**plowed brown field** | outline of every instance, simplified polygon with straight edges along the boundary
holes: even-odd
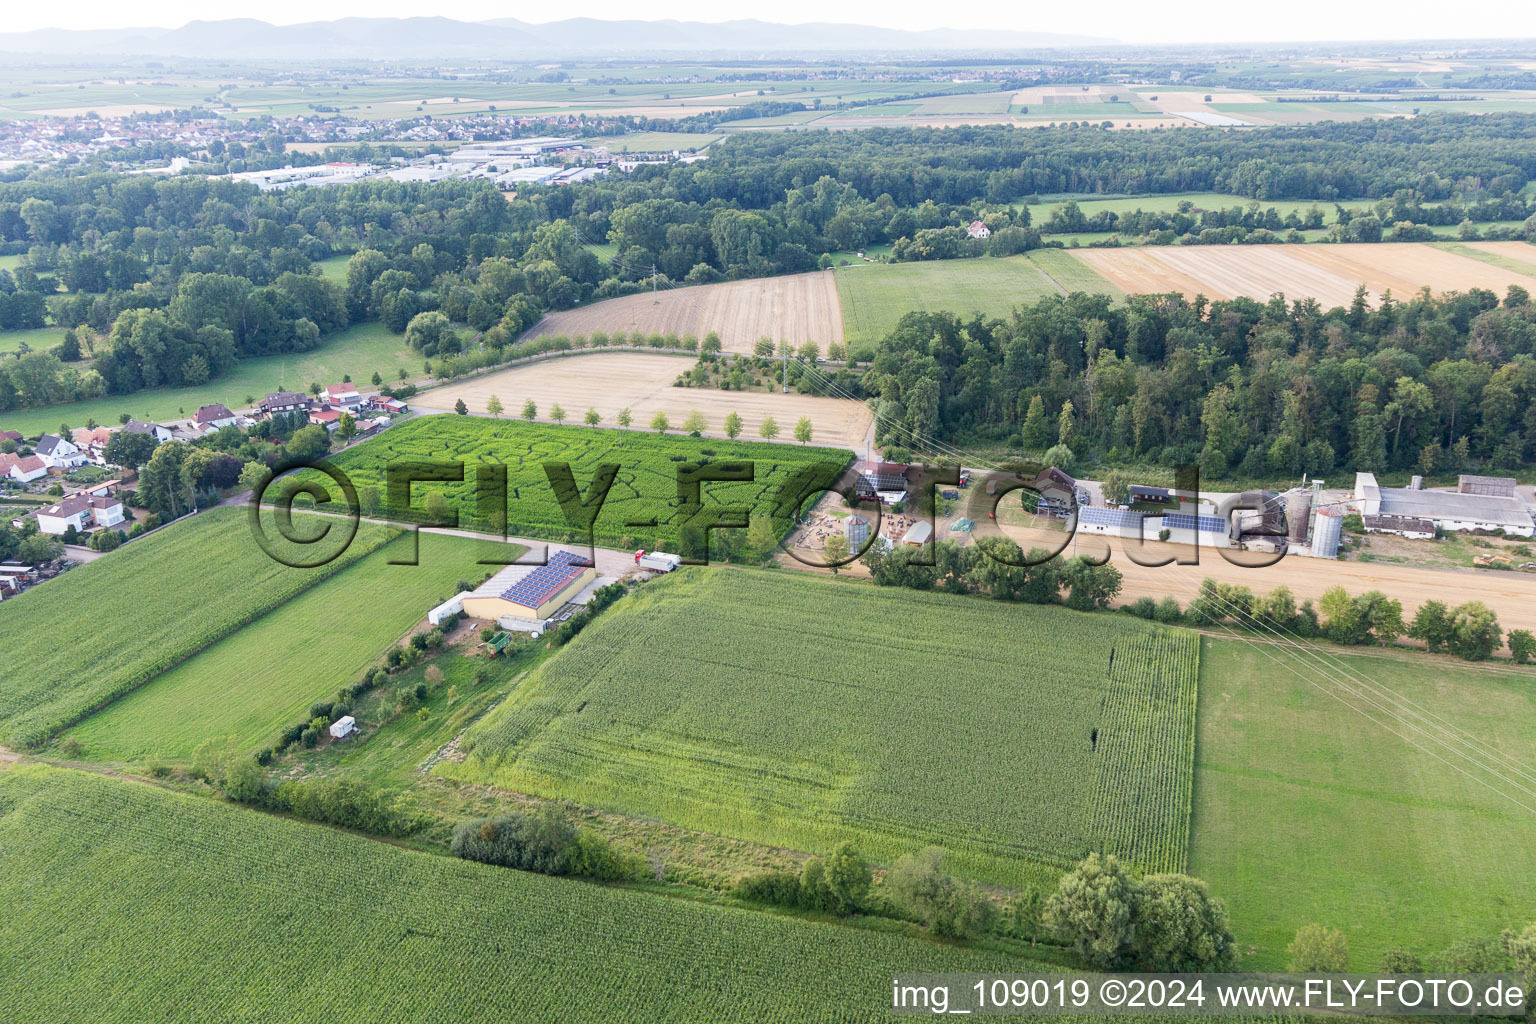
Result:
[[[1261,300],[1278,291],[1290,299],[1313,297],[1326,307],[1349,304],[1358,286],[1364,284],[1376,300],[1389,289],[1397,299],[1406,299],[1426,285],[1437,294],[1480,287],[1503,293],[1511,283],[1536,291],[1536,278],[1426,245],[1413,243],[1262,246],[1200,246],[1077,250],[1073,254],[1126,292],[1181,292],[1223,299],[1246,296]]]
[[[530,331],[530,336],[620,331],[705,336],[710,330],[718,333],[726,351],[750,353],[756,340],[764,337],[799,344],[811,340],[822,346],[843,341],[842,316],[833,273],[820,271],[802,274],[669,289],[658,292],[654,299],[649,292],[602,301],[585,307],[550,314]]]
[[[779,441],[792,440],[793,427],[802,415],[812,420],[815,443],[848,447],[862,454],[873,417],[861,401],[775,392],[739,391],[673,387],[674,380],[694,363],[690,357],[651,353],[600,352],[553,359],[505,370],[421,394],[414,403],[420,407],[449,411],[460,398],[474,414],[484,414],[489,396],[498,396],[507,416],[517,416],[526,400],[533,399],[543,420],[556,403],[566,412],[566,423],[580,424],[588,407],[597,409],[605,425],[614,426],[619,409],[630,408],[635,429],[646,430],[656,412],[665,413],[675,431],[692,410],[701,411],[709,425],[708,435],[723,436],[723,420],[732,410],[742,417],[745,437],[756,438],[762,421],[771,415],[780,427]]]

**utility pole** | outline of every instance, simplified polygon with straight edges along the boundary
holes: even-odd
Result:
[[[657,289],[656,267],[653,261],[652,270],[653,298],[653,304],[658,304]]]

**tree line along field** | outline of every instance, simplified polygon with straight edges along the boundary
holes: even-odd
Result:
[[[620,409],[630,408],[634,423],[644,428],[658,412],[665,414],[676,430],[694,410],[706,417],[706,435],[722,436],[726,417],[733,412],[741,418],[743,437],[757,437],[763,422],[771,416],[787,438],[801,416],[811,419],[815,442],[862,450],[873,419],[867,404],[848,399],[766,390],[738,391],[674,386],[676,379],[696,365],[691,356],[644,352],[593,352],[538,361],[436,388],[415,398],[417,411],[428,407],[446,411],[462,400],[472,413],[486,412],[490,398],[495,396],[509,415],[517,415],[526,400],[534,400],[540,418],[548,420],[553,407],[559,404],[569,422],[580,422],[587,409],[596,409],[604,424],[613,426]]]
[[[0,765],[0,945],[7,950],[6,1017],[40,1023],[100,1016],[144,1022],[198,1020],[375,1021],[450,1020],[861,1021],[888,1017],[892,974],[916,971],[1038,971],[1051,969],[1001,952],[956,947],[897,933],[853,928],[675,899],[416,852],[338,831],[103,776],[48,767]]]
[[[116,424],[123,412],[150,423],[188,417],[201,405],[218,402],[235,409],[248,407],[247,396],[259,399],[265,394],[285,388],[303,392],[312,384],[339,384],[347,374],[363,388],[376,371],[387,381],[398,381],[398,371],[405,368],[413,381],[421,376],[423,358],[406,344],[403,336],[391,333],[382,323],[368,321],[327,336],[319,347],[309,352],[242,358],[229,373],[201,385],[177,388],[160,388],[48,406],[16,409],[3,414],[5,428],[18,430],[27,435],[56,430],[62,421],[79,428],[90,418],[104,424]]]
[[[130,542],[110,557],[83,564],[61,577],[5,603],[6,669],[0,687],[0,742],[13,746],[32,745],[129,692],[349,566],[394,536],[393,529],[363,523],[347,552],[323,567],[301,569],[284,566],[264,553],[249,532],[244,508],[215,508]],[[274,536],[275,547],[288,547]]]
[[[395,509],[394,519],[422,519],[425,494],[438,489],[462,525],[491,530],[495,523],[481,517],[475,467],[505,465],[507,472],[507,535],[558,539],[573,533],[543,467],[546,462],[568,463],[584,498],[600,464],[618,464],[620,471],[592,527],[595,543],[622,547],[625,540],[649,546],[654,539],[674,544],[692,512],[678,503],[678,470],[684,464],[751,462],[753,480],[702,484],[703,508],[732,504],[747,509],[752,517],[769,518],[777,537],[787,531],[795,510],[779,502],[784,487],[799,472],[818,466],[844,467],[854,457],[847,449],[663,436],[637,429],[622,431],[451,415],[414,417],[362,445],[345,450],[330,461],[360,488],[371,487],[387,500],[386,472],[390,464],[427,461],[463,463],[464,481],[415,485],[412,514]]]
[[[1536,896],[1536,693],[1528,669],[1446,662],[1420,653],[1331,649],[1305,654],[1272,644],[1205,638],[1201,650],[1194,825],[1188,868],[1228,902],[1234,933],[1256,951],[1243,964],[1259,969],[1285,969],[1287,945],[1299,927],[1315,922],[1346,933],[1354,971],[1376,970],[1386,949],[1402,946],[1426,955],[1528,923]]]
[[[425,615],[426,610],[447,599],[459,578],[479,579],[488,569],[475,563],[484,545],[462,538],[423,533],[419,539],[418,565],[391,565],[390,560],[408,557],[411,537],[399,537],[107,706],[64,734],[80,743],[85,757],[96,759],[190,761],[197,746],[210,737],[229,737],[240,750],[271,744],[283,727],[306,717],[306,710],[355,678]],[[525,549],[515,548],[502,554],[512,558]]]
[[[653,581],[606,613],[466,734],[467,760],[434,769],[455,779],[656,818],[682,827],[772,845],[819,852],[847,838],[875,860],[888,863],[925,845],[944,845],[965,874],[1003,884],[1054,881],[1055,871],[1106,845],[1149,870],[1183,870],[1188,832],[1196,655],[1191,639],[1123,618],[863,586],[797,575],[694,569]]]

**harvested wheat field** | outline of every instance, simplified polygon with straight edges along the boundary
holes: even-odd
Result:
[[[1197,595],[1201,581],[1207,577],[1263,593],[1282,585],[1289,587],[1298,603],[1309,598],[1316,603],[1329,588],[1340,585],[1353,595],[1376,589],[1401,602],[1405,619],[1410,619],[1419,606],[1430,599],[1455,602],[1476,598],[1495,611],[1503,629],[1521,628],[1536,631],[1536,574],[1333,560],[1288,555],[1272,566],[1234,565],[1213,548],[1200,548],[1198,565],[1141,566],[1128,557],[1123,539],[1083,533],[1068,541],[1062,557],[1080,554],[1095,558],[1107,556],[1123,576],[1123,588],[1115,604],[1127,604],[1145,595],[1160,599],[1171,594],[1184,605]],[[1001,531],[1023,548],[1040,547],[1055,551],[1063,542],[1064,533],[1003,524]],[[1139,556],[1145,561],[1171,557],[1189,559],[1196,554],[1192,547],[1150,540]],[[1263,561],[1274,556],[1255,553],[1228,551],[1232,558]]]
[[[657,412],[665,413],[674,431],[694,409],[708,421],[707,435],[724,436],[722,422],[732,410],[743,419],[743,437],[756,438],[762,421],[771,415],[780,427],[780,440],[790,439],[798,418],[809,417],[814,427],[814,443],[846,447],[864,453],[873,418],[865,404],[851,400],[775,392],[721,390],[673,387],[676,378],[694,364],[690,357],[662,354],[619,352],[597,352],[553,359],[501,371],[421,394],[416,405],[445,411],[461,398],[472,413],[485,414],[488,399],[495,394],[508,416],[517,416],[528,398],[536,402],[540,420],[548,420],[551,407],[558,403],[566,413],[565,422],[580,424],[588,408],[596,408],[604,425],[613,426],[620,408],[630,408],[634,428],[645,430]]]
[[[1500,242],[1476,242],[1466,243],[1469,248],[1493,255],[1510,261],[1515,265],[1509,265],[1509,269],[1531,274],[1536,277],[1536,244],[1520,241],[1502,241]]]
[[[530,338],[546,334],[589,335],[597,331],[692,334],[701,338],[712,330],[720,335],[725,351],[750,353],[756,340],[766,337],[798,344],[811,340],[822,346],[843,341],[841,310],[833,273],[820,271],[802,274],[669,289],[658,292],[654,299],[649,292],[602,301],[585,307],[550,314],[529,332]]]
[[[1511,283],[1536,290],[1536,278],[1417,242],[1267,246],[1197,246],[1083,250],[1072,253],[1126,292],[1154,293],[1174,291],[1223,299],[1246,296],[1261,300],[1278,291],[1291,299],[1314,297],[1325,307],[1348,304],[1362,283],[1376,299],[1389,289],[1397,299],[1406,299],[1427,285],[1437,294],[1480,287],[1503,293]]]

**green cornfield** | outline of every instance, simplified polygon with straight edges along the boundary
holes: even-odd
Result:
[[[572,532],[542,465],[547,462],[567,462],[584,499],[599,464],[614,463],[621,467],[594,526],[595,543],[616,547],[626,538],[651,546],[657,539],[674,543],[689,512],[679,505],[678,469],[685,463],[751,462],[753,481],[704,482],[701,495],[704,506],[735,505],[772,520],[777,537],[788,530],[793,509],[782,507],[777,498],[795,473],[814,465],[831,463],[838,471],[854,457],[846,449],[692,438],[643,432],[544,425],[513,421],[446,415],[415,418],[389,429],[376,439],[341,452],[330,463],[347,474],[358,489],[373,487],[387,501],[386,471],[389,465],[425,461],[449,461],[463,464],[463,482],[415,484],[410,513],[392,516],[403,521],[424,521],[426,495],[438,490],[466,528],[491,529],[496,524],[482,515],[476,481],[476,467],[503,465],[507,471],[506,529],[511,536],[561,539]]]
[[[1150,870],[1184,863],[1193,749],[1188,721],[1196,684],[1196,649],[1187,637],[1121,617],[788,575],[698,568],[653,581],[606,613],[467,734],[468,759],[435,769],[452,777],[664,820],[687,828],[815,852],[849,838],[874,859],[887,863],[926,844],[945,845],[959,870],[1003,885],[1040,881],[1093,850],[1109,849]],[[1123,729],[1126,701],[1167,702],[1154,721],[1177,720],[1178,740]]]
[[[391,565],[390,560],[406,557],[411,538],[400,537],[85,719],[65,734],[81,743],[85,757],[116,760],[155,759],[189,761],[198,744],[210,737],[232,737],[239,748],[250,749],[270,744],[283,727],[304,719],[312,702],[330,699],[339,688],[350,683],[437,604],[452,594],[456,580],[485,569],[474,564],[480,548],[474,541],[451,536],[421,534],[417,565]]]
[[[5,637],[5,665],[0,677],[0,741],[13,746],[31,746],[144,683],[322,581],[390,539],[393,529],[364,524],[346,552],[327,565],[305,569],[287,568],[264,553],[250,534],[245,508],[218,508],[184,519],[0,605],[0,631]]]
[[[1164,630],[1128,637],[1114,645],[1108,686],[1094,733],[1095,752],[1087,830],[1099,848],[1113,850],[1150,871],[1183,872],[1186,866],[1191,808],[1196,716],[1199,648],[1197,636],[1191,632]]]
[[[962,948],[903,933],[829,924],[528,873],[400,848],[338,831],[99,775],[47,767],[0,765],[0,947],[6,950],[4,1018],[32,1023],[95,1021],[199,1021],[374,1022],[859,1021],[888,1018],[894,972],[1053,971],[1002,952]]]

